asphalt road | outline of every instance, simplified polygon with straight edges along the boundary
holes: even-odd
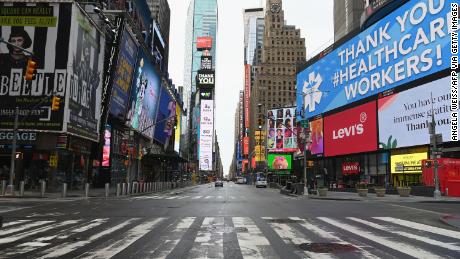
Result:
[[[460,204],[402,203],[320,200],[280,195],[278,191],[270,189],[257,189],[252,186],[225,183],[223,188],[216,188],[212,185],[203,185],[183,191],[107,200],[101,199],[66,201],[40,201],[12,200],[0,202],[0,213],[4,218],[4,226],[0,230],[0,258],[157,258],[455,258],[460,258],[460,230],[443,224],[439,220],[439,216],[444,213],[460,214]]]

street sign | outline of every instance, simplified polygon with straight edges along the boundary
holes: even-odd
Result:
[[[301,126],[304,128],[309,128],[309,121],[307,120],[302,120],[301,122]]]

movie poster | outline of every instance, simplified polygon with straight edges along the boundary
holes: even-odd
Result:
[[[172,134],[174,127],[174,123],[176,112],[176,103],[171,97],[166,89],[162,87],[160,100],[159,102],[159,106],[156,118],[156,122],[154,136],[155,139],[164,145],[167,143],[169,138]]]
[[[97,141],[98,137],[101,106],[102,77],[105,40],[103,36],[85,16],[81,10],[75,5],[73,9],[72,37],[70,55],[69,82],[70,86],[67,131],[92,140]]]
[[[24,73],[29,55],[19,49],[0,43],[0,99],[2,104],[0,108],[0,129],[13,129],[15,108],[19,107],[19,129],[62,131],[67,80],[67,68],[69,48],[69,42],[72,12],[72,4],[42,3],[38,4],[30,3],[0,3],[0,37],[9,42],[34,53],[33,59],[37,64],[37,73],[34,80],[25,82]],[[51,111],[51,100],[53,95],[62,97],[59,111]]]

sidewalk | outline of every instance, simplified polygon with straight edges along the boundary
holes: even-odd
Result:
[[[398,195],[391,195],[387,194],[383,197],[377,197],[376,194],[368,193],[368,197],[361,197],[357,194],[359,193],[342,192],[328,191],[326,197],[320,197],[315,194],[309,194],[309,199],[326,200],[333,200],[356,201],[369,201],[392,202],[410,202],[433,203],[451,203],[460,204],[460,197],[447,197],[443,196],[436,200],[432,197],[415,196],[405,197],[401,197]]]

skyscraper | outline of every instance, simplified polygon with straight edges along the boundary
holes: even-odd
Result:
[[[250,9],[245,9],[243,14],[244,20],[244,43],[245,49],[244,53],[245,59],[245,64],[254,65],[254,63],[257,63],[257,49],[261,49],[263,44],[264,22],[264,13],[263,8],[254,8]]]
[[[360,26],[360,18],[363,13],[365,4],[365,0],[334,0],[334,8],[333,12],[334,18],[334,42],[340,39],[349,33],[359,28]]]
[[[202,52],[197,50],[197,38],[207,36],[212,38],[212,48],[209,54],[213,58],[212,67],[215,69],[217,29],[218,12],[217,5],[217,0],[191,0],[190,4],[188,8],[186,29],[185,42],[184,82],[184,106],[187,110],[188,115],[184,125],[189,125],[184,128],[184,134],[189,135],[187,144],[189,154],[188,158],[192,161],[197,161],[197,127],[199,123],[199,100],[196,96],[197,90],[195,78],[200,67]],[[194,120],[188,120],[193,117],[197,119]]]

